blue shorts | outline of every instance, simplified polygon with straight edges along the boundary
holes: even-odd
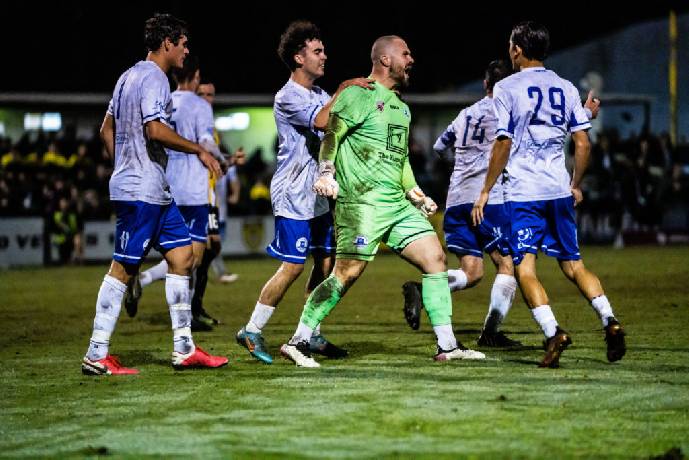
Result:
[[[147,203],[140,201],[111,201],[116,214],[115,239],[115,247],[113,259],[121,263],[139,265],[152,246],[163,253],[174,248],[191,244],[189,231],[174,201],[167,205],[159,205]]]
[[[332,214],[329,212],[309,220],[298,220],[280,216],[275,216],[275,238],[266,249],[268,255],[282,261],[299,264],[304,264],[309,253],[327,255],[335,252],[335,242],[333,220]]]
[[[490,253],[496,249],[504,256],[510,253],[507,240],[507,236],[509,229],[509,219],[506,206],[499,204],[487,205],[484,209],[484,221],[478,226],[473,226],[471,214],[473,203],[466,203],[448,208],[445,213],[443,227],[447,247],[449,251],[457,255],[470,255],[483,258],[483,252]]]
[[[581,260],[577,237],[573,196],[559,199],[527,202],[510,202],[508,205],[511,218],[510,245],[513,251],[514,264],[518,265],[526,253],[536,254],[539,249],[546,254],[561,260]]]
[[[205,243],[208,235],[208,225],[210,206],[208,205],[197,205],[195,206],[179,206],[179,210],[184,219],[186,226],[188,227],[190,236],[192,241]]]

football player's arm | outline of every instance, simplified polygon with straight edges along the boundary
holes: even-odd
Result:
[[[456,136],[453,130],[451,124],[441,135],[435,142],[433,146],[433,150],[439,155],[440,155],[449,147],[454,144],[456,140]]]
[[[585,172],[589,164],[590,152],[591,147],[587,131],[585,129],[572,133],[572,139],[574,143],[575,150],[574,155],[574,170],[572,176],[571,186],[572,194],[575,200],[575,206],[583,200],[583,195],[580,187]]]
[[[417,184],[408,157],[406,157],[402,173],[402,185],[406,198],[427,217],[433,215],[437,210],[437,205],[431,198],[425,195],[425,194]]]
[[[319,195],[329,197],[336,198],[339,191],[339,186],[334,178],[335,174],[335,162],[340,143],[342,139],[346,134],[349,129],[348,124],[336,114],[331,114],[321,145],[319,155],[319,163],[318,178],[313,186],[313,190]]]
[[[180,136],[172,129],[157,119],[149,121],[145,125],[146,135],[148,139],[160,142],[163,146],[174,150],[197,155],[206,168],[207,168],[219,178],[222,174],[220,165],[213,155],[200,145],[190,141]]]
[[[350,86],[359,86],[366,89],[374,89],[372,84],[374,80],[366,78],[355,78],[342,82],[339,86],[337,90],[326,104],[323,106],[315,117],[313,123],[314,128],[320,131],[326,131],[330,116],[331,109],[339,94],[345,89]]]
[[[106,113],[101,126],[100,131],[100,135],[101,139],[110,158],[110,160],[114,158],[114,134],[115,129],[114,122],[114,117],[110,113]]]
[[[474,225],[478,225],[482,222],[484,217],[483,212],[484,208],[487,203],[490,191],[506,166],[508,161],[512,142],[512,138],[505,136],[499,136],[494,142],[492,147],[490,160],[484,184],[479,196],[472,209],[472,220]]]

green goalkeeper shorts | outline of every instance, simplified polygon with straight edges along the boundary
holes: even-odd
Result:
[[[337,240],[337,258],[373,261],[381,241],[387,244],[390,248],[399,253],[410,243],[420,238],[431,234],[435,235],[435,231],[425,216],[408,201],[404,200],[398,204],[381,204],[377,205],[354,203],[337,203],[335,213],[335,220]]]

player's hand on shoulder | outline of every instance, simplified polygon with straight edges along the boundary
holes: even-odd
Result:
[[[337,91],[340,92],[347,88],[351,86],[358,86],[362,88],[370,90],[374,88],[373,84],[375,80],[370,78],[366,78],[358,77],[360,78],[355,78],[347,80],[341,83]]]

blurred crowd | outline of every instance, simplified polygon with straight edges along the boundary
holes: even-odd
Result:
[[[68,127],[59,133],[25,132],[17,141],[0,136],[0,216],[38,216],[44,218],[48,241],[53,250],[55,263],[78,262],[84,257],[81,236],[85,220],[111,220],[112,214],[109,198],[108,180],[112,172],[112,161],[104,150],[96,126],[90,139],[78,139],[73,128]],[[622,139],[613,131],[598,133],[592,148],[591,162],[583,187],[585,199],[578,211],[580,239],[590,242],[612,242],[624,231],[689,230],[689,144],[684,138],[674,147],[665,133],[659,136],[648,134]],[[237,171],[241,186],[240,202],[229,206],[228,215],[266,215],[271,213],[269,187],[274,163],[264,161],[263,151],[248,152],[248,162]],[[452,157],[440,158],[412,138],[410,142],[410,161],[420,186],[442,206],[445,198],[452,168]]]

